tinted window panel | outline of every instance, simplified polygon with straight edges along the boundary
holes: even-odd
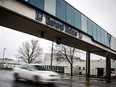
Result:
[[[112,35],[108,34],[108,43],[109,41],[108,45],[111,49],[111,36]]]
[[[107,42],[108,44],[107,39],[107,34],[108,33],[104,32],[104,42],[107,47]]]
[[[104,44],[105,44],[105,32],[102,28],[101,30],[101,43]]]
[[[97,26],[94,22],[92,25],[93,25],[93,36],[94,40],[97,40]]]
[[[100,42],[102,41],[100,40],[101,38],[101,29],[98,25],[97,28],[97,41]]]
[[[92,31],[93,33],[92,27],[93,29],[92,21],[88,19],[87,22],[87,33],[92,36]]]
[[[116,38],[112,37],[111,38],[111,49],[116,50]]]
[[[81,13],[79,11],[75,10],[75,26],[76,28],[81,29]]]
[[[44,0],[44,10],[49,13],[55,16],[56,16],[56,0]]]
[[[29,3],[33,5],[38,8],[43,10],[44,8],[44,0],[29,0]]]
[[[87,33],[87,18],[83,15],[81,15],[82,28],[82,32],[83,31]]]
[[[64,21],[65,21],[65,9],[66,11],[65,7],[66,8],[65,4],[67,3],[62,0],[56,0],[56,16],[60,19]]]
[[[109,47],[109,39],[108,34],[105,30],[105,45]]]
[[[74,8],[68,4],[66,4],[66,22],[72,25],[74,25]]]

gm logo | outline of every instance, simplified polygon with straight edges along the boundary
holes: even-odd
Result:
[[[43,13],[39,11],[37,11],[37,20],[42,21],[43,15]]]

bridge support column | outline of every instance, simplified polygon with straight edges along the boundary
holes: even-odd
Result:
[[[90,76],[90,52],[87,52],[86,55],[86,80],[89,80]]]
[[[111,64],[110,53],[107,53],[106,56],[106,82],[110,83],[111,81]]]

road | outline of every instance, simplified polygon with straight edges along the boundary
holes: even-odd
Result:
[[[49,84],[34,84],[34,83],[30,81],[26,81],[24,80],[16,82],[14,81],[12,72],[6,71],[0,71],[0,87],[71,87],[70,83],[68,82],[64,82],[60,81],[56,83],[51,84],[47,85]]]
[[[74,80],[67,79],[59,81],[59,82],[47,85],[43,84],[36,84],[38,85],[31,83],[33,82],[28,81],[24,81],[24,80],[17,82],[14,81],[12,74],[12,72],[6,71],[0,71],[0,87],[116,87],[116,82],[109,83],[105,83],[107,82],[100,80],[102,81],[91,79],[93,80],[87,81],[84,79],[76,78],[76,80],[72,79]]]

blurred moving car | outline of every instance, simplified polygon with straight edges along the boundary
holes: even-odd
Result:
[[[116,76],[114,72],[112,70],[111,75],[111,77],[115,77]]]
[[[15,81],[18,81],[20,79],[30,80],[36,83],[39,82],[47,83],[55,81],[57,81],[61,78],[59,74],[55,72],[51,71],[47,71],[43,69],[43,71],[40,67],[40,65],[36,64],[24,64],[22,65],[17,66],[19,67],[14,68],[14,73],[13,74]]]

